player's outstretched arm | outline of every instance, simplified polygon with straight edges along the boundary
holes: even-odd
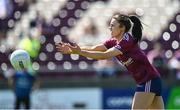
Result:
[[[105,44],[100,44],[93,46],[89,47],[85,47],[84,45],[84,47],[80,47],[81,50],[92,51],[99,51],[104,52],[108,49],[103,45]],[[71,50],[69,50],[71,49],[63,46],[67,45],[71,45],[68,43],[61,42],[58,44],[56,44],[56,49],[61,52],[62,51],[64,51],[63,55],[64,54],[73,54]]]
[[[103,45],[105,44],[100,44],[90,47],[81,47],[80,46],[81,50],[94,51],[99,51],[103,52],[107,50],[107,48]]]
[[[58,49],[58,51],[59,51],[64,54],[70,53],[77,54],[87,57],[95,59],[107,59],[111,58],[120,54],[122,54],[122,52],[115,48],[114,47],[107,50],[103,52],[99,51],[93,51],[83,50],[76,44],[73,45],[64,43],[62,47],[61,45]],[[67,49],[69,50],[66,50]]]

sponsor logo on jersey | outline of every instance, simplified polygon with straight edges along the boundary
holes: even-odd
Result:
[[[128,60],[121,63],[125,66],[128,66],[134,62],[132,58],[128,58]]]

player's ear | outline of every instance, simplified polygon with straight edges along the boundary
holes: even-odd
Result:
[[[121,31],[125,31],[126,28],[125,25],[121,24],[120,23],[119,28]]]
[[[121,23],[119,23],[119,27],[122,28],[126,27]]]

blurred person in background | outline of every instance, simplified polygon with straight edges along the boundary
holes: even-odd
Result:
[[[25,69],[21,71],[17,71],[13,69],[10,69],[4,73],[6,78],[7,78],[8,82],[8,84],[13,91],[15,95],[15,98],[14,109],[19,109],[21,108],[21,104],[23,104],[25,109],[30,109],[31,105],[31,98],[30,96],[32,91],[38,89],[40,85],[40,82],[38,78],[37,80],[37,76],[36,72],[29,68],[30,69]]]
[[[177,77],[175,78],[180,79],[180,49],[176,51],[173,57],[169,60],[168,65],[170,65],[170,68],[172,68],[172,73]]]
[[[36,22],[34,21],[33,20],[30,24],[30,31],[28,35],[24,35],[24,33],[22,33],[20,37],[22,37],[22,38],[19,43],[17,47],[18,48],[26,50],[29,54],[32,59],[32,60],[38,58],[36,57],[40,54],[39,53],[41,46],[40,42],[41,32],[41,28],[37,27],[36,26]]]
[[[30,109],[31,105],[31,100],[30,96],[33,90],[38,89],[40,85],[40,83],[39,79],[35,70],[34,71],[31,63],[32,63],[30,60],[30,65],[28,67],[24,67],[22,70],[18,70],[11,68],[6,71],[4,71],[4,74],[7,79],[9,87],[12,89],[15,95],[15,98],[14,109],[19,109],[21,108],[21,104],[23,104],[25,109]],[[32,46],[27,43],[29,42],[27,42],[23,44],[28,47],[28,46]],[[29,55],[31,55],[30,53]],[[35,52],[35,49],[34,50]],[[32,56],[31,57],[32,59]]]
[[[154,46],[152,50],[148,52],[147,56],[151,64],[155,66],[158,71],[161,75],[162,77],[166,77],[166,78],[168,77],[169,69],[168,64],[167,66],[168,60],[165,56],[165,52],[163,48],[162,47],[161,43],[157,42],[154,44]]]
[[[81,42],[84,41],[87,46],[87,43],[91,43],[94,42],[95,44],[96,40],[97,36],[98,38],[98,29],[95,23],[91,18],[88,23],[87,21],[86,27],[85,25],[84,29],[83,32],[84,32],[81,39],[83,41],[79,41]],[[88,44],[91,45],[93,44]],[[89,42],[90,41],[92,42]]]
[[[164,52],[163,48],[162,50],[162,45],[158,42],[156,42],[153,47],[154,48],[147,53],[148,60],[149,60],[152,65],[153,63],[153,61],[155,57],[159,56],[163,56]]]
[[[95,44],[97,44],[98,40],[96,39],[99,39],[99,32],[98,28],[96,24],[93,20],[92,18],[88,18],[90,19],[85,19],[83,23],[82,22],[82,26],[77,28],[76,30],[78,30],[78,33],[75,33],[71,32],[68,37],[69,39],[70,40],[76,42],[80,45],[91,46]],[[79,31],[80,30],[82,31]]]
[[[61,52],[63,54],[78,54],[87,57],[99,60],[113,58],[111,57],[116,57],[127,69],[132,75],[136,82],[137,86],[137,87],[133,100],[132,105],[132,109],[164,109],[164,103],[163,101],[161,91],[162,93],[162,87],[161,78],[159,72],[152,66],[148,60],[148,59],[144,52],[140,49],[138,44],[142,37],[142,25],[140,19],[135,16],[130,16],[122,14],[117,14],[112,17],[109,28],[111,33],[112,38],[108,40],[107,40],[102,44],[97,45],[91,48],[82,48],[77,45],[78,44],[62,43],[56,44],[57,51]],[[130,33],[129,31],[132,26],[132,32]],[[131,23],[131,21],[133,23],[133,27]]]
[[[115,76],[116,74],[117,69],[116,68],[117,64],[111,59],[106,59],[108,60],[98,60],[95,67],[97,68],[95,70],[97,75],[104,78],[109,77]]]
[[[13,9],[14,8],[11,0],[0,0],[0,11],[1,9],[0,14],[0,19],[4,19],[12,15]]]

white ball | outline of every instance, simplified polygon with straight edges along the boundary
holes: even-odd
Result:
[[[11,54],[10,59],[10,61],[15,70],[19,70],[18,71],[25,69],[29,69],[28,68],[30,65],[30,61],[31,63],[30,57],[28,53],[29,52],[24,51],[26,50],[22,50],[18,49],[20,50],[16,50]]]

